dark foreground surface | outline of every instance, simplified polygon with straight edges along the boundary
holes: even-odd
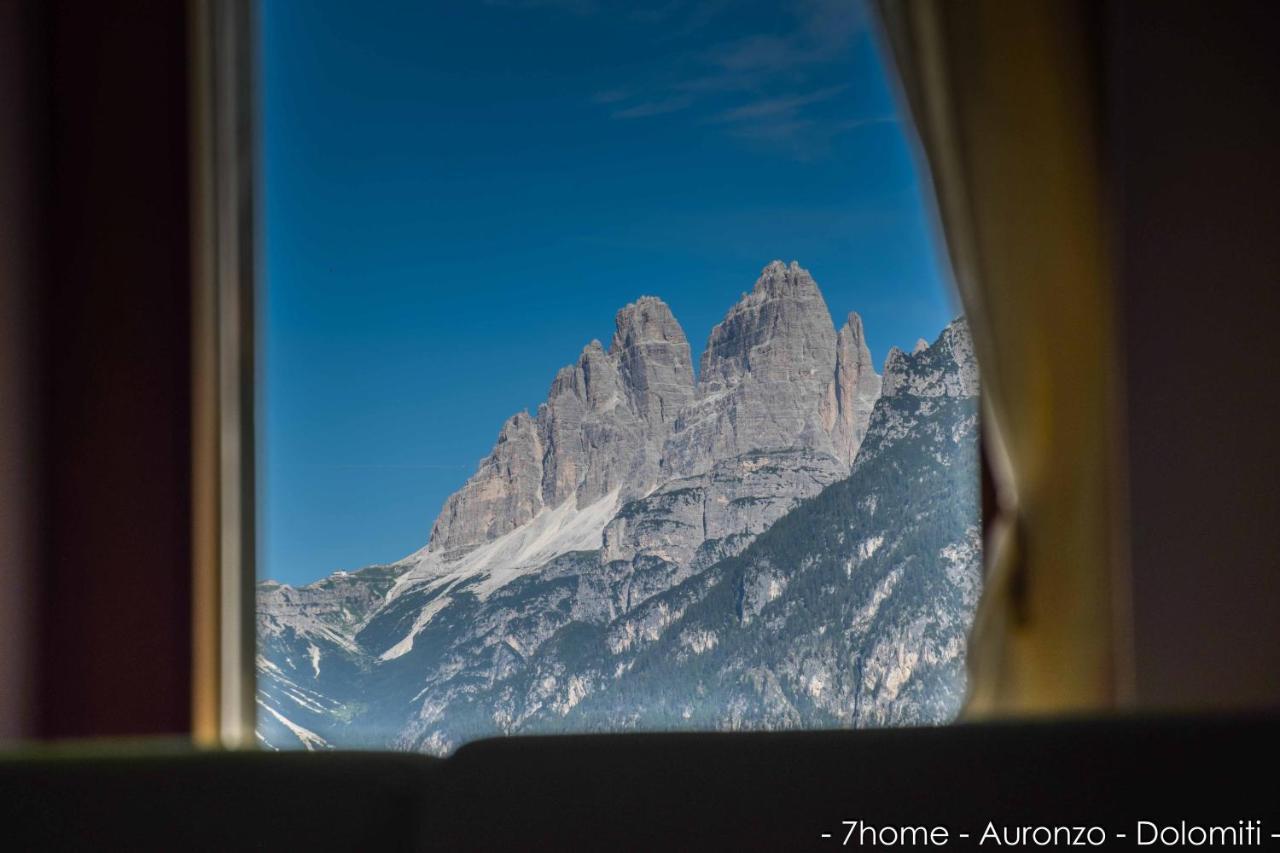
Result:
[[[824,733],[595,736],[493,740],[469,744],[447,760],[391,753],[222,753],[151,750],[127,752],[66,749],[14,755],[0,761],[0,825],[5,849],[72,850],[492,850],[559,849],[822,850],[871,848],[870,835],[846,837],[854,820],[879,828],[874,849],[921,849],[924,832],[892,834],[905,826],[928,828],[931,846],[974,850],[991,823],[1003,842],[1032,827],[1059,828],[1053,850],[1105,836],[1105,849],[1136,849],[1139,836],[1165,828],[1165,841],[1196,841],[1195,827],[1229,827],[1243,834],[1257,820],[1255,848],[1280,850],[1280,784],[1277,780],[1279,716],[1253,716],[965,725],[952,728]],[[1037,847],[1035,835],[1000,845],[988,835],[982,849]]]

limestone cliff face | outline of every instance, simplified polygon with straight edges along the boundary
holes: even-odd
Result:
[[[950,324],[933,346],[923,348],[917,347],[910,356],[894,346],[886,359],[882,393],[886,397],[906,395],[921,397],[976,397],[978,392],[978,369],[966,320],[962,318]]]
[[[852,465],[867,430],[873,408],[881,392],[881,377],[875,372],[860,316],[852,311],[837,336],[836,351],[836,373],[823,404],[823,423],[831,434],[837,455],[846,465]]]
[[[600,532],[605,562],[659,555],[688,570],[697,554],[731,554],[797,504],[849,472],[880,390],[859,315],[852,312],[837,334],[817,282],[799,264],[774,261],[764,268],[751,291],[743,295],[710,334],[696,384],[687,337],[665,302],[646,296],[618,311],[609,350],[594,340],[584,348],[576,362],[559,370],[535,418],[519,413],[505,424],[496,446],[463,488],[449,498],[433,529],[429,550],[447,564],[567,503],[580,510],[612,497],[619,515]],[[418,574],[436,576],[443,568],[433,563]]]
[[[503,426],[493,450],[480,464],[478,470],[459,491],[450,496],[432,528],[431,542],[447,557],[461,554],[482,543],[496,538],[530,521],[543,508],[543,445],[538,424],[524,411],[511,417]]]
[[[604,531],[602,558],[607,562],[655,556],[691,570],[714,554],[718,559],[743,549],[753,538],[798,504],[847,474],[864,434],[880,389],[859,316],[852,312],[838,334],[832,326],[828,308],[813,277],[797,264],[774,261],[763,270],[752,291],[741,298],[713,330],[703,356],[696,396],[678,417],[661,456],[665,484],[646,497],[625,506]]]
[[[712,331],[701,362],[697,399],[679,418],[664,454],[664,470],[672,477],[695,476],[709,471],[716,461],[758,450],[810,449],[838,459],[830,429],[823,424],[821,405],[834,378],[836,366],[836,336],[825,301],[811,275],[794,262],[788,266],[776,260],[765,268],[751,292],[743,296]]]
[[[583,507],[616,489],[635,482],[644,466],[645,422],[632,410],[615,361],[597,341],[592,341],[582,352],[575,365],[561,369],[552,385],[547,401],[539,407],[537,420],[544,447],[542,498],[546,506],[555,507],[570,499]]]
[[[694,400],[694,382],[690,346],[681,327],[665,303],[655,297],[641,297],[637,302],[620,309],[615,320],[616,329],[609,351],[616,359],[619,373],[634,410],[647,424],[649,441],[660,449],[678,414]]]
[[[585,346],[576,362],[559,370],[535,418],[520,412],[506,423],[492,452],[481,462],[477,473],[447,501],[431,532],[430,550],[446,560],[455,559],[526,524],[545,509],[553,509],[571,500],[580,509],[616,492],[619,503],[648,491],[658,482],[661,449],[678,414],[695,396],[689,343],[667,305],[654,297],[644,297],[618,312],[614,337],[608,351],[596,340]]]
[[[717,462],[704,474],[669,481],[648,495],[624,505],[604,529],[601,557],[605,563],[653,557],[691,570],[737,552],[797,504],[840,478],[840,466],[825,454],[800,448],[774,451],[753,451]]]

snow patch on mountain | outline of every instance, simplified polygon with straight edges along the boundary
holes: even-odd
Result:
[[[435,589],[479,577],[479,583],[468,588],[482,600],[504,585],[564,554],[576,551],[593,551],[601,548],[604,528],[619,510],[619,490],[615,489],[591,504],[579,509],[571,497],[553,509],[543,509],[529,522],[455,560],[445,560],[427,546],[401,562],[410,566],[387,594],[388,603],[411,589]]]
[[[311,731],[293,722],[270,706],[259,701],[258,706],[264,709],[296,736],[303,746],[309,751],[331,748],[330,744],[323,738]]]
[[[381,653],[378,660],[387,661],[400,657],[412,650],[415,637],[427,626],[433,617],[447,606],[453,600],[447,595],[442,594],[431,600],[418,614],[409,632],[399,641]]]

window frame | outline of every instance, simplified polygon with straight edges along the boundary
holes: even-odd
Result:
[[[192,732],[196,744],[229,748],[257,748],[256,637],[258,417],[259,237],[258,37],[256,0],[190,0],[191,99],[193,348],[192,607]],[[984,549],[997,504],[989,435],[979,426],[980,512]],[[917,165],[930,187],[930,201],[937,206],[929,162],[917,142]],[[983,384],[978,397],[979,421],[987,420],[987,393]],[[948,240],[935,208],[933,219],[939,240]],[[883,60],[896,66],[892,51],[884,44]],[[899,87],[898,95],[906,115],[913,112]]]
[[[257,378],[256,357],[258,254],[257,245],[258,198],[255,4],[250,0],[194,0],[190,3],[192,219],[192,371],[193,516],[192,555],[192,732],[200,745],[242,748],[256,743],[254,588],[256,573],[256,447]]]

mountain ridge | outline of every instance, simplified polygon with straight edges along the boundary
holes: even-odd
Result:
[[[860,317],[852,311],[837,330],[816,281],[799,264],[774,261],[712,330],[695,378],[689,341],[668,306],[658,297],[644,296],[618,310],[609,349],[591,340],[575,362],[559,370],[535,415],[520,411],[504,422],[494,446],[465,484],[446,501],[424,548],[388,566],[338,574],[304,587],[259,585],[261,738],[269,745],[359,743],[446,752],[470,736],[559,726],[632,682],[619,668],[641,637],[652,637],[673,661],[695,648],[732,647],[721,629],[686,627],[675,647],[662,637],[684,617],[658,606],[682,589],[714,588],[780,522],[872,467],[894,464],[902,446],[932,444],[931,459],[905,458],[929,483],[969,468],[965,442],[976,444],[976,366],[962,319],[948,325],[932,345],[889,352],[883,378],[873,368]],[[789,575],[756,567],[735,593],[742,614],[783,596]],[[734,681],[739,712],[783,726],[805,718],[777,714]],[[973,532],[943,512],[946,545],[974,566]],[[544,667],[552,667],[520,697],[510,691]],[[622,717],[582,720],[583,726],[626,727]],[[567,642],[581,661],[579,672],[558,655]],[[860,543],[893,541],[894,531],[879,528]],[[961,488],[958,500],[974,515],[977,499]],[[754,632],[750,616],[739,619],[732,635]],[[873,477],[878,490],[903,495],[902,489]],[[962,621],[967,600],[960,596],[952,622]],[[791,677],[781,665],[770,677],[786,684]],[[947,670],[948,695],[955,700],[955,672]],[[902,536],[921,527],[904,515]],[[942,565],[936,552],[924,563]]]

